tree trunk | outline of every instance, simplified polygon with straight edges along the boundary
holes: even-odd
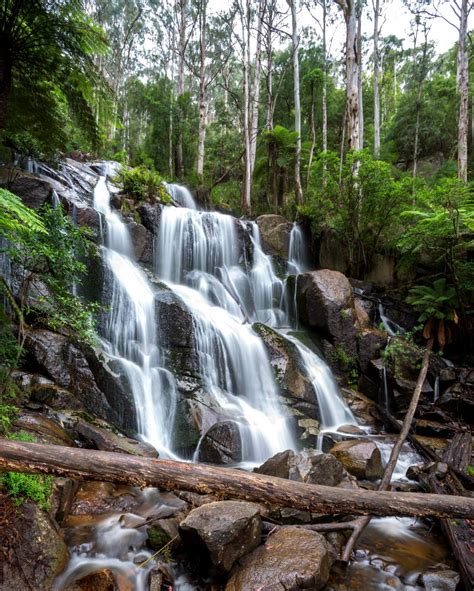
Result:
[[[234,498],[326,514],[347,514],[393,516],[412,516],[455,517],[472,519],[474,515],[474,499],[467,497],[418,493],[381,492],[358,489],[347,489],[302,483],[233,469],[193,463],[145,458],[118,453],[0,439],[0,471],[10,471],[53,474],[80,480],[95,480],[122,483],[140,487],[152,486],[165,490],[182,490],[215,495],[220,498]]]
[[[200,59],[199,82],[199,118],[198,141],[197,170],[197,176],[202,183],[204,169],[205,147],[206,128],[207,120],[206,85],[206,69],[205,65],[206,55],[206,26],[207,4],[208,0],[201,0],[199,7],[199,20],[200,36],[199,43]]]
[[[362,53],[362,4],[359,2],[357,10],[357,51],[358,57],[357,74],[358,92],[359,114],[359,144],[358,149],[361,150],[364,148],[364,120],[363,97],[363,76]]]
[[[359,62],[358,41],[358,29],[356,4],[356,0],[335,0],[342,8],[346,24],[346,106],[345,121],[347,132],[347,140],[349,150],[355,150],[359,149],[360,141],[360,137],[359,133],[360,129],[359,90],[359,70],[358,66]]]
[[[300,173],[301,151],[301,117],[300,94],[299,69],[298,48],[299,43],[296,13],[296,0],[287,0],[291,11],[292,19],[292,52],[293,64],[294,86],[295,125],[295,130],[298,135],[296,144],[294,170],[295,196],[297,205],[303,203],[303,196]]]
[[[273,66],[272,27],[273,11],[273,3],[269,8],[267,17],[268,21],[266,35],[267,68],[266,85],[267,96],[266,107],[266,129],[269,130],[273,129],[273,74],[272,70]]]
[[[418,87],[417,91],[416,108],[415,130],[413,160],[413,178],[416,178],[418,165],[419,141],[419,136],[421,120],[421,112],[423,93],[424,79],[425,81],[427,63],[426,65],[428,46],[428,29],[425,23],[424,25],[424,37],[423,50],[421,62],[418,67],[419,67]],[[414,45],[414,59],[416,59],[416,41],[417,35],[415,35]]]
[[[5,129],[6,121],[6,117],[9,95],[10,95],[12,78],[12,64],[7,50],[3,50],[0,54],[0,130]]]
[[[178,101],[184,93],[185,87],[185,62],[186,38],[186,4],[187,0],[179,0],[179,29],[178,33],[179,37],[178,50],[178,78],[177,89]],[[181,180],[184,176],[184,166],[183,145],[182,122],[178,126],[178,134],[176,150],[176,161],[177,175]]]
[[[322,100],[322,145],[323,151],[327,151],[328,147],[328,126],[327,103],[327,78],[328,70],[327,47],[326,35],[327,21],[327,0],[323,0],[322,4],[323,8],[322,36],[323,50],[323,77]]]
[[[380,74],[379,69],[379,27],[380,5],[380,0],[376,0],[373,4],[374,10],[374,22],[373,45],[373,58],[374,62],[373,79],[374,105],[374,156],[379,159],[380,156],[380,107],[379,84],[379,78]]]
[[[308,186],[310,177],[312,164],[316,142],[316,133],[315,122],[314,109],[315,95],[314,80],[311,83],[311,93],[310,116],[311,142],[310,152],[308,162],[307,178],[306,181]]]
[[[250,31],[251,19],[250,0],[246,0],[245,9],[241,5],[242,43],[243,73],[242,79],[243,87],[243,124],[244,146],[245,150],[244,155],[244,176],[242,186],[242,208],[245,213],[249,214],[251,210],[251,171],[250,148],[250,131],[249,110],[250,106],[249,95],[249,76],[250,54]]]
[[[467,38],[468,14],[469,10],[468,5],[468,0],[461,0],[459,35],[457,61],[457,89],[459,96],[458,139],[458,178],[467,183],[468,171],[468,73],[468,61]]]
[[[266,4],[264,0],[259,0],[259,4],[257,28],[257,32],[254,74],[250,105],[250,115],[249,119],[250,123],[250,173],[252,183],[256,157],[256,151],[258,131],[258,112],[260,92],[261,60],[262,34],[262,27]]]

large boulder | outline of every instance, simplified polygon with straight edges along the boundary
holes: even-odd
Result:
[[[305,450],[297,454],[291,450],[287,450],[274,455],[261,466],[253,470],[257,473],[288,479],[296,481],[329,486],[336,486],[340,484],[344,476],[344,472],[342,464],[338,461],[334,455],[311,450]]]
[[[298,591],[302,589],[309,589],[315,591],[322,589],[328,580],[332,561],[329,546],[324,537],[316,532],[300,529],[296,527],[284,527],[268,538],[267,542],[242,560],[240,564],[235,567],[224,591],[249,591],[253,590],[268,591]]]
[[[320,332],[334,344],[343,347],[345,354],[355,358],[357,353],[356,332],[354,325],[356,321],[352,289],[348,279],[340,272],[326,269],[305,273],[297,282],[297,295],[299,314],[299,319],[310,327]]]
[[[331,448],[330,453],[335,456],[349,473],[360,479],[374,480],[382,477],[383,473],[383,468],[381,454],[376,444],[372,441],[356,439],[341,441]]]
[[[135,259],[142,263],[151,265],[153,262],[153,236],[149,230],[143,225],[132,221],[126,225],[129,232],[134,252]]]
[[[277,255],[283,258],[288,258],[290,234],[293,226],[291,222],[279,215],[271,214],[259,216],[256,221],[259,228],[263,247],[265,251],[269,254]]]
[[[217,464],[234,464],[241,461],[242,457],[242,445],[241,436],[237,424],[233,421],[228,420],[215,423],[206,433],[199,447],[199,461]]]
[[[87,446],[100,450],[106,451],[117,452],[144,457],[148,457],[157,458],[158,454],[155,448],[148,443],[139,441],[114,432],[109,428],[79,420],[74,427],[74,431],[77,437],[83,440]]]
[[[280,387],[280,392],[286,405],[294,414],[299,416],[303,415],[310,418],[320,420],[319,409],[315,392],[302,363],[301,357],[293,343],[271,328],[261,323],[254,323],[253,328],[262,339],[267,350],[276,379]]]
[[[261,533],[261,526],[260,509],[258,505],[241,501],[223,501],[206,504],[193,510],[180,525],[180,535],[185,546],[192,552],[193,560],[198,561],[203,568],[211,566],[218,572],[229,572],[236,561],[259,545]]]
[[[0,591],[24,590],[31,589],[38,591],[50,591],[53,587],[53,582],[66,566],[69,557],[67,547],[55,524],[46,512],[40,509],[37,504],[31,501],[27,501],[19,509],[10,505],[8,514],[1,515],[0,524],[0,533],[2,540],[2,547],[0,551]],[[3,513],[9,501],[2,498],[1,508]]]

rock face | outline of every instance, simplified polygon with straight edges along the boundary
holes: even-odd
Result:
[[[303,415],[313,419],[319,420],[320,416],[315,392],[311,383],[308,379],[297,350],[294,344],[269,327],[260,323],[256,323],[252,326],[262,339],[268,352],[273,370],[286,406],[297,416]]]
[[[198,560],[201,566],[205,568],[212,565],[217,572],[229,572],[234,562],[258,546],[260,542],[261,528],[261,521],[258,505],[240,501],[223,501],[206,504],[193,510],[180,525],[180,535],[184,543],[189,549],[193,556],[193,560]]]
[[[274,254],[284,258],[288,258],[290,233],[292,229],[292,224],[285,218],[278,215],[270,214],[259,216],[256,221],[259,228],[264,249],[269,254]]]
[[[350,440],[337,443],[330,451],[342,464],[348,472],[360,479],[374,480],[382,477],[383,473],[383,469],[380,451],[374,442],[364,440]]]
[[[12,560],[4,559],[4,554],[0,551],[0,591],[5,591],[33,589],[37,591],[50,591],[53,587],[53,581],[62,572],[69,558],[67,547],[48,514],[40,509],[35,503],[28,501],[22,505],[20,509],[11,508],[13,522],[11,522],[7,532],[1,531],[2,543],[2,550],[11,552]]]
[[[97,416],[111,422],[120,428],[132,430],[136,424],[134,405],[125,384],[121,383],[120,369],[115,367],[115,371],[100,359],[92,349],[81,349],[67,337],[44,329],[29,330],[26,336],[25,345],[31,364],[53,379],[57,386],[71,391],[80,401],[88,411]]]
[[[299,312],[299,319],[310,327],[319,331],[334,344],[343,346],[345,353],[351,356],[355,356],[357,352],[356,339],[356,331],[354,325],[356,321],[352,291],[349,281],[341,272],[324,269],[305,273],[297,282],[297,296]]]
[[[242,445],[240,433],[237,424],[232,421],[223,421],[214,424],[207,432],[200,445],[199,452],[199,461],[217,464],[232,464],[241,461],[242,457]]]
[[[9,183],[8,187],[10,191],[19,196],[26,205],[32,208],[37,209],[41,207],[44,203],[50,203],[53,188],[51,183],[28,173],[19,173],[15,171],[13,182]],[[0,178],[0,184],[4,185],[4,180]],[[7,181],[5,178],[5,185]]]
[[[235,567],[224,591],[248,591],[252,590],[269,591],[298,591],[302,589],[310,589],[314,591],[322,589],[328,580],[332,561],[330,555],[329,547],[324,537],[316,532],[299,529],[295,527],[284,527],[272,535],[263,546],[259,547],[242,561],[240,565]]]
[[[130,236],[136,260],[139,262],[149,265],[153,264],[153,236],[149,230],[144,225],[134,222],[130,222],[127,226]]]

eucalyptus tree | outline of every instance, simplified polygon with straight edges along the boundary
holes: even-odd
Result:
[[[374,104],[374,154],[376,158],[380,158],[380,95],[379,91],[380,65],[380,57],[379,38],[380,34],[379,19],[382,13],[383,0],[372,0],[373,14],[373,82]]]

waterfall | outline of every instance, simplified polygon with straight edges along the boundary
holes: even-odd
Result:
[[[247,321],[258,318],[258,302],[268,300],[256,287],[260,268],[256,262],[248,277],[240,265],[242,249],[237,232],[237,222],[230,216],[212,212],[200,212],[183,208],[165,207],[162,212],[158,239],[155,251],[155,265],[158,276],[180,297],[193,316],[195,331],[194,335],[203,385],[222,417],[232,419],[238,426],[242,444],[242,461],[260,463],[279,451],[297,446],[278,396],[278,390],[264,345]],[[262,288],[267,289],[266,281]]]
[[[155,300],[153,291],[145,274],[132,259],[132,245],[127,228],[117,213],[112,211],[110,205],[110,195],[104,175],[99,180],[94,191],[94,208],[104,216],[106,223],[103,259],[111,277],[111,291],[110,308],[103,326],[103,346],[106,353],[120,363],[130,386],[134,399],[138,422],[138,431],[143,438],[154,446],[165,456],[173,455],[171,451],[171,441],[176,401],[176,387],[174,378],[171,373],[162,368],[160,351],[157,342],[157,327],[155,317]]]
[[[295,222],[294,222],[289,239],[289,249],[288,262],[289,274],[296,275],[303,273],[308,270],[308,256],[302,228]]]
[[[195,201],[191,193],[187,187],[178,184],[172,183],[166,183],[166,188],[171,197],[176,203],[180,205],[184,208],[193,209],[197,209]]]

